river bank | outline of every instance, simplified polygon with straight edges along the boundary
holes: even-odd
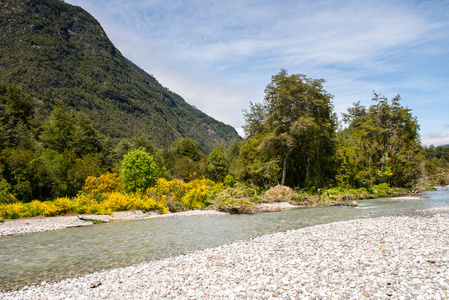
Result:
[[[177,217],[181,217],[201,215],[224,215],[229,214],[213,210],[195,210],[173,213],[159,214],[155,212],[150,212],[144,213],[139,210],[135,211],[130,211],[116,212],[111,215],[98,215],[86,214],[71,216],[43,217],[37,217],[21,219],[7,220],[0,223],[0,237],[4,236],[8,236],[58,230],[62,230],[67,228],[89,226],[93,225],[98,222],[107,223],[114,221],[140,220],[158,218]],[[259,205],[258,211],[263,212],[271,212],[297,208],[299,207],[284,202],[279,203],[264,203]]]
[[[449,215],[438,214],[431,216],[403,216],[353,220],[314,226],[235,242],[230,244],[155,261],[96,273],[55,283],[42,282],[39,286],[26,287],[18,291],[0,294],[0,299],[156,299],[164,298],[175,299],[266,299],[270,298],[297,299],[448,299],[449,292]],[[436,210],[427,212],[434,214]]]

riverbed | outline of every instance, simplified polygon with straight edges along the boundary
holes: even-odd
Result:
[[[389,198],[360,201],[359,208],[343,207],[325,207],[301,209],[281,212],[250,215],[202,216],[194,216],[186,218],[167,218],[106,224],[19,236],[4,237],[0,246],[0,280],[3,290],[20,288],[26,285],[40,284],[44,281],[51,282],[88,274],[96,271],[121,267],[187,254],[202,249],[210,248],[240,240],[246,240],[273,233],[298,229],[315,225],[355,219],[369,219],[378,217],[403,215],[414,216],[422,214],[431,216],[432,212],[422,213],[422,211],[449,205],[449,194],[447,188],[425,194],[423,198]]]

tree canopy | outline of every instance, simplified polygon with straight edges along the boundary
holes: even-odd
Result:
[[[140,149],[136,149],[126,154],[123,160],[120,172],[122,181],[124,185],[126,192],[145,192],[149,188],[155,185],[157,179],[159,175],[159,170],[156,164],[153,160],[153,157],[141,148]]]
[[[260,142],[258,155],[266,151],[272,152],[271,159],[263,162],[270,165],[274,163],[281,164],[282,174],[278,179],[282,185],[286,184],[303,186],[308,185],[317,185],[323,182],[330,175],[330,171],[326,170],[326,163],[333,155],[334,136],[336,125],[336,121],[331,101],[332,97],[323,87],[325,81],[321,79],[312,79],[300,74],[289,75],[286,70],[281,70],[279,74],[273,76],[271,83],[265,88],[265,96],[262,103],[256,104],[251,103],[249,111],[244,111],[245,119],[244,131],[248,138],[252,138],[259,134]]]
[[[348,113],[343,115],[343,119],[350,123],[348,127],[340,132],[337,159],[339,166],[337,180],[342,184],[350,186],[368,186],[384,182],[400,187],[412,184],[420,175],[419,167],[422,157],[419,136],[419,127],[417,119],[412,115],[411,110],[400,105],[400,95],[395,97],[389,101],[385,96],[375,93],[372,100],[377,102],[368,109],[361,106],[359,102],[355,103],[353,107],[348,109]]]

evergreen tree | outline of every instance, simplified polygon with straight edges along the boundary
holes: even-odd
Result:
[[[289,75],[285,69],[273,77],[270,84],[266,87],[264,101],[260,104],[250,104],[250,111],[245,111],[245,123],[244,128],[246,135],[250,137],[262,133],[261,144],[261,150],[276,153],[267,163],[272,164],[274,156],[281,163],[282,175],[280,179],[281,184],[305,186],[322,184],[331,176],[331,172],[327,169],[328,163],[333,155],[334,135],[336,124],[331,102],[332,96],[324,90],[323,85],[325,81],[321,79],[312,79],[300,74]]]
[[[412,115],[411,110],[400,105],[400,95],[396,96],[390,101],[384,96],[374,93],[373,99],[376,103],[367,110],[361,110],[357,102],[349,111],[346,118],[350,125],[339,134],[339,143],[337,157],[339,164],[337,179],[341,184],[353,186],[368,186],[384,182],[400,187],[409,186],[421,175],[419,166],[422,159],[422,154],[420,149],[419,126],[416,118]],[[365,111],[362,113],[353,113],[357,111]]]

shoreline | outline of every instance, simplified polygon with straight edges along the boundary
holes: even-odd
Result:
[[[112,221],[118,222],[123,221],[143,220],[154,218],[177,217],[200,215],[210,215],[229,214],[229,213],[205,209],[207,210],[193,210],[173,213],[169,212],[165,214],[159,214],[155,211],[143,212],[139,210],[114,212],[112,215],[105,215],[83,214],[47,217],[41,216],[18,219],[6,219],[0,222],[0,238],[8,236],[12,236],[26,234],[31,234],[50,231],[62,230],[70,228],[89,226],[95,225],[97,223],[108,223]],[[286,210],[313,207],[317,207],[315,204],[311,205],[293,205],[287,202],[273,202],[269,203],[261,203],[257,205],[254,213],[277,212]],[[415,195],[401,195],[386,197],[395,200],[399,200],[408,201],[419,200],[423,198],[419,193]],[[332,205],[327,204],[327,206],[338,206],[342,205],[349,206],[358,206],[357,201],[362,201],[367,199],[352,200],[355,205],[342,202],[337,202]],[[437,188],[448,188],[449,186],[444,187],[434,187]]]
[[[121,268],[103,271],[54,283],[46,283],[0,294],[0,299],[153,299],[270,299],[274,298],[309,299],[418,299],[447,299],[449,295],[449,215],[436,214],[432,216],[401,216],[343,221],[267,235],[248,240],[242,240],[216,247]]]
[[[69,228],[89,226],[95,225],[95,222],[102,223],[125,221],[141,220],[157,218],[178,217],[182,217],[202,215],[229,215],[228,213],[211,210],[193,210],[173,213],[159,214],[153,211],[145,213],[139,210],[125,211],[116,212],[111,215],[82,214],[71,216],[39,217],[26,218],[22,219],[6,220],[0,224],[0,237],[12,236],[24,234],[31,234],[49,231],[62,230]],[[300,208],[300,206],[295,206],[285,202],[266,204],[259,204],[258,212],[275,212],[284,210]]]

